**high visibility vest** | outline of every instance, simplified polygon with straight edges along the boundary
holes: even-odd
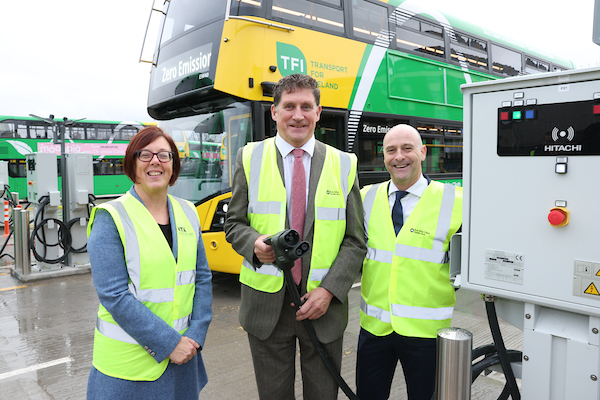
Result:
[[[169,196],[172,205],[177,237],[177,262],[166,240],[159,240],[164,236],[160,228],[150,213],[142,203],[128,192],[116,200],[102,204],[92,210],[88,227],[88,236],[91,231],[96,212],[100,208],[109,212],[114,221],[123,244],[129,280],[129,290],[134,297],[182,335],[189,327],[195,290],[197,247],[200,224],[196,209],[190,202]],[[94,337],[93,364],[96,369],[108,376],[129,380],[144,381],[153,381],[159,378],[168,366],[168,358],[159,363],[138,343],[117,324],[110,313],[100,304]]]
[[[362,189],[368,240],[368,248],[361,285],[361,327],[380,337],[394,331],[400,335],[412,337],[435,338],[438,329],[449,326],[455,301],[454,288],[450,285],[447,253],[451,236],[458,231],[462,222],[462,188],[436,182],[431,182],[396,238],[389,208],[387,182]]]
[[[346,230],[346,207],[348,195],[355,181],[357,165],[356,155],[342,152],[328,145],[323,170],[332,172],[320,174],[315,196],[315,215],[314,234],[311,264],[307,285],[308,291],[318,287],[336,258]],[[277,151],[274,137],[263,141],[246,145],[243,150],[243,163],[248,185],[248,219],[251,226],[262,234],[272,235],[286,229],[287,201],[286,192],[277,163]],[[257,290],[270,293],[278,292],[283,286],[283,276],[281,271],[272,264],[264,264],[256,270],[251,263],[244,259],[240,275],[241,282]]]

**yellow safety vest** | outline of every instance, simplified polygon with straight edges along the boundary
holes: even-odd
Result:
[[[109,212],[113,218],[123,244],[129,278],[129,290],[136,298],[170,326],[182,334],[188,329],[191,316],[195,286],[197,247],[200,224],[196,209],[190,202],[169,196],[172,205],[177,236],[178,251],[177,262],[166,240],[156,240],[164,236],[159,226],[144,205],[128,192],[116,200],[102,204],[92,210],[88,227],[88,236],[91,231],[96,212],[100,208]],[[110,313],[100,304],[98,313],[94,339],[93,364],[96,369],[109,376],[128,380],[145,381],[153,381],[159,378],[168,366],[168,358],[159,363],[139,344],[116,323]]]
[[[462,188],[432,181],[396,238],[394,232],[388,201],[388,181],[362,189],[368,240],[368,252],[363,268],[361,288],[361,327],[378,336],[386,335],[394,331],[400,335],[412,337],[435,338],[438,329],[449,326],[455,300],[454,290],[449,281],[447,253],[451,236],[458,231],[462,222]]]
[[[308,291],[318,287],[336,258],[346,230],[346,207],[348,194],[356,179],[357,159],[355,155],[342,152],[328,145],[323,170],[334,172],[321,174],[317,186],[315,197],[315,220],[313,246],[310,271],[307,286]],[[277,151],[274,137],[263,141],[246,145],[243,150],[243,163],[248,185],[248,217],[250,225],[262,234],[272,235],[285,229],[287,210],[286,192],[277,163]],[[272,264],[264,264],[255,270],[251,263],[244,259],[240,275],[241,282],[257,290],[274,294],[283,287],[283,277],[281,271]]]

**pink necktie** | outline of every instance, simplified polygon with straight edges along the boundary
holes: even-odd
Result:
[[[302,159],[304,152],[302,149],[293,149],[294,161],[292,183],[292,194],[291,207],[292,211],[291,218],[291,228],[296,230],[300,236],[300,240],[303,240],[303,231],[305,218],[306,200],[306,182],[305,171]],[[300,258],[296,260],[292,270],[292,274],[295,282],[298,286],[302,277],[302,260]]]

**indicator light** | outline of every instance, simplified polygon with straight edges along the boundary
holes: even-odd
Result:
[[[596,114],[600,114],[600,104],[598,104],[593,106],[593,113]]]
[[[536,118],[536,114],[535,110],[526,110],[525,113],[525,119],[534,119]]]
[[[548,215],[548,220],[552,226],[557,227],[562,227],[566,226],[569,222],[569,212],[566,208],[562,207],[556,207],[551,209]]]
[[[512,119],[515,120],[521,120],[522,118],[522,112],[520,111],[513,111],[512,115]]]
[[[504,111],[500,113],[500,120],[503,121],[508,121],[510,120],[510,116],[509,112],[505,111]]]

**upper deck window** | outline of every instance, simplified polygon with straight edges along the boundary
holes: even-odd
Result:
[[[362,39],[372,43],[379,39],[383,39],[386,46],[389,42],[389,35],[388,12],[387,8],[382,6],[371,3],[364,0],[353,0],[352,5],[353,31],[356,38]]]
[[[163,44],[169,40],[183,34],[193,28],[206,25],[217,20],[225,18],[227,2],[223,1],[206,0],[202,1],[192,0],[176,0],[168,3],[168,7],[162,31],[161,44]]]
[[[520,53],[492,44],[492,48],[493,72],[509,76],[515,76],[520,74],[522,70],[522,57]]]
[[[264,17],[265,12],[264,3],[266,2],[259,0],[231,0],[231,4],[230,15],[235,15],[239,16],[246,15],[259,16]]]
[[[550,72],[550,67],[549,63],[538,60],[528,56],[525,56],[525,74],[534,74],[546,72]]]
[[[451,35],[451,60],[457,62],[465,62],[470,66],[488,70],[488,63],[487,42],[464,34],[455,32],[455,33]]]
[[[415,52],[423,53],[437,57],[444,58],[445,52],[443,28],[440,26],[414,18],[402,22],[398,21],[396,28],[396,41],[398,48]]]
[[[311,27],[315,27],[341,34],[345,33],[343,12],[341,8],[331,7],[307,0],[274,0],[272,8],[273,17],[280,18]],[[325,1],[334,4],[340,2]]]

